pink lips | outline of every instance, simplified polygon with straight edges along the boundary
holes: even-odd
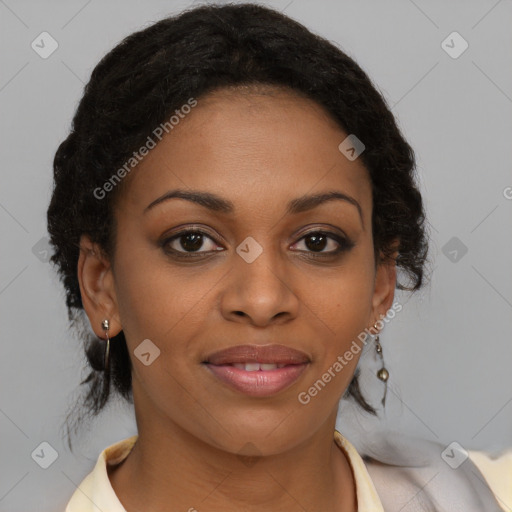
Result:
[[[309,357],[303,352],[281,345],[240,345],[219,351],[209,355],[204,363],[207,368],[218,378],[235,389],[245,394],[258,397],[269,396],[287,388],[297,380],[310,362]]]

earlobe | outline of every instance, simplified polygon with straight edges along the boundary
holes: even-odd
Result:
[[[83,306],[93,329],[98,337],[104,337],[102,326],[103,320],[108,320],[110,325],[110,336],[112,337],[118,334],[122,328],[119,317],[117,300],[115,292],[113,275],[110,263],[99,245],[92,242],[87,235],[82,235],[80,242],[80,251],[77,268],[78,277]]]
[[[376,321],[382,318],[392,306],[396,285],[396,258],[398,254],[396,251],[392,256],[381,260],[377,267],[375,280],[374,293],[372,303],[372,311],[373,317]]]

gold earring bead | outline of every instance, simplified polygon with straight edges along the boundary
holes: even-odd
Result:
[[[385,368],[381,368],[378,372],[377,375],[380,380],[384,382],[386,382],[389,378],[389,373]]]

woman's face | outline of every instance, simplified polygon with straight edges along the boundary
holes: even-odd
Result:
[[[276,89],[271,94],[231,92],[223,90],[199,99],[197,105],[141,162],[128,178],[116,209],[117,241],[112,278],[114,311],[124,331],[133,365],[133,391],[138,422],[165,431],[171,424],[214,446],[236,454],[249,441],[263,454],[278,453],[299,444],[335,416],[339,400],[351,380],[360,354],[353,342],[364,329],[371,326],[391,306],[395,282],[394,265],[375,266],[371,225],[372,199],[369,176],[360,158],[350,162],[337,147],[348,136],[313,102]],[[243,357],[254,363],[250,350],[221,360],[211,356],[217,351],[242,345],[262,346],[275,344],[300,351],[299,358],[285,362],[288,352],[270,353],[283,368],[243,366]],[[176,189],[187,194],[210,194],[201,202],[174,197],[155,202]],[[314,392],[307,392],[326,373],[332,377]],[[319,202],[308,197],[334,193],[340,196]],[[254,380],[271,382],[258,387]],[[350,350],[352,358],[343,357]]]

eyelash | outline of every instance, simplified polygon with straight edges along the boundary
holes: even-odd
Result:
[[[186,235],[191,234],[201,235],[217,243],[209,234],[204,231],[197,229],[188,229],[177,233],[172,236],[161,241],[160,245],[166,253],[178,259],[197,259],[217,252],[216,250],[212,251],[198,251],[192,252],[180,251],[168,248],[168,245]],[[303,252],[309,254],[318,259],[332,258],[350,250],[355,244],[349,240],[332,232],[322,230],[314,230],[304,234],[295,244],[311,235],[323,235],[335,241],[340,247],[332,251],[324,252],[304,251],[302,250],[297,252]]]

